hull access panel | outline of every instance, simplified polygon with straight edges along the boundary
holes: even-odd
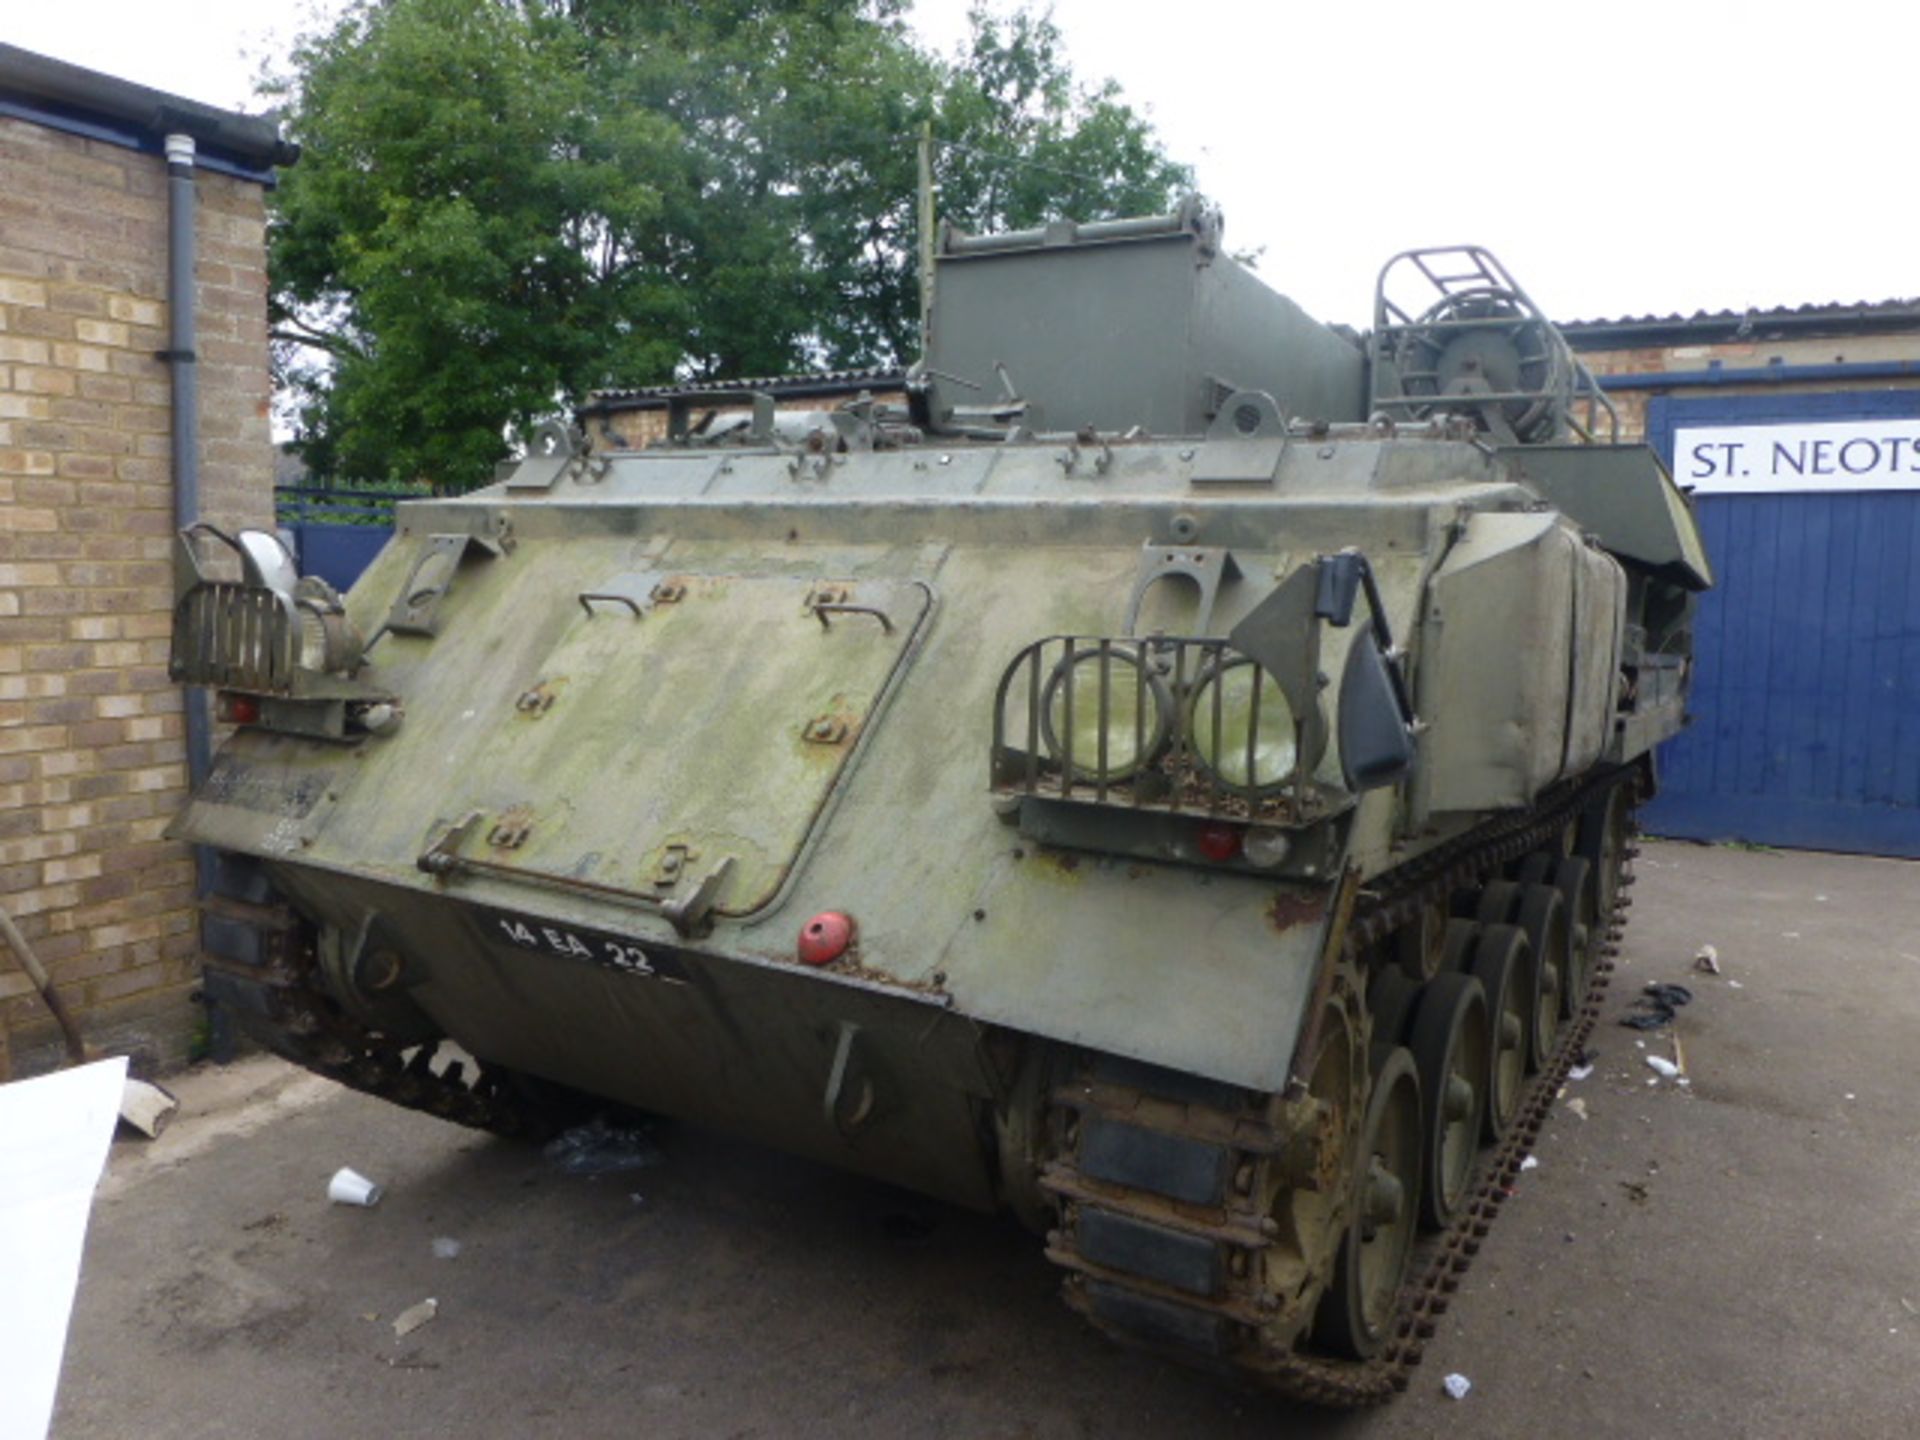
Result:
[[[934,601],[931,586],[916,580],[822,581],[815,577],[722,575],[643,571],[621,573],[572,598],[579,611],[538,668],[538,674],[470,755],[465,798],[419,859],[422,868],[445,878],[476,874],[656,909],[687,932],[711,916],[746,917],[774,903],[914,650]]]

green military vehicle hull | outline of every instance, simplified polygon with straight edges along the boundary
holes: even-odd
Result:
[[[1579,1039],[1621,905],[1632,805],[1651,783],[1650,748],[1682,723],[1692,595],[1710,580],[1686,505],[1644,448],[1601,444],[1573,412],[1594,398],[1505,273],[1415,318],[1384,303],[1369,347],[1317,327],[1218,253],[1217,224],[1192,207],[1161,220],[944,242],[928,357],[904,413],[868,402],[797,420],[746,394],[737,424],[675,420],[673,444],[623,449],[610,410],[593,440],[557,426],[505,482],[459,500],[403,504],[394,540],[346,598],[272,572],[249,539],[240,581],[185,576],[173,663],[238,725],[174,828],[219,855],[206,911],[207,991],[269,1045],[341,1081],[468,1123],[533,1134],[581,1093],[714,1126],[963,1204],[1010,1208],[1045,1233],[1074,1303],[1110,1333],[1332,1404],[1391,1394]],[[1185,317],[1180,345],[1123,385],[1124,358]],[[997,370],[1006,394],[985,405],[955,402],[956,380]]]

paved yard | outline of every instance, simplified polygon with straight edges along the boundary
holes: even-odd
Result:
[[[54,1433],[63,1440],[186,1437],[642,1436],[1226,1436],[1723,1437],[1907,1437],[1920,1396],[1920,1091],[1911,1062],[1920,1038],[1920,867],[1896,862],[1649,844],[1592,1077],[1568,1086],[1587,1118],[1561,1107],[1407,1395],[1384,1411],[1338,1418],[1278,1405],[1107,1345],[1061,1306],[1036,1242],[1017,1228],[682,1127],[663,1128],[661,1161],[638,1174],[589,1180],[560,1174],[535,1152],[396,1110],[260,1058],[182,1084],[190,1113],[155,1145],[118,1144],[95,1213]],[[1680,1017],[1691,1086],[1653,1080],[1633,1033],[1611,1023],[1641,984],[1658,978],[1690,983],[1699,997]],[[388,1197],[370,1212],[329,1206],[323,1187],[341,1163],[382,1180]],[[428,1295],[440,1301],[435,1321],[397,1341],[392,1317]],[[1718,947],[1723,977],[1689,973],[1701,943]],[[1474,1381],[1463,1402],[1439,1393],[1449,1370]]]

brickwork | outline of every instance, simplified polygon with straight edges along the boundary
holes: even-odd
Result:
[[[1702,371],[1716,366],[1731,371],[1758,369],[1774,365],[1791,367],[1920,360],[1920,332],[1860,336],[1782,339],[1605,350],[1582,350],[1578,356],[1606,387],[1605,376]],[[1798,395],[1869,388],[1920,388],[1920,375],[1911,380],[1881,381],[1864,385],[1859,380],[1795,384],[1788,388],[1773,383],[1716,385],[1709,389],[1689,388],[1681,394],[1722,396],[1791,393]],[[1647,399],[1657,391],[1638,389],[1609,391],[1620,417],[1623,439],[1644,439]]]
[[[196,974],[197,936],[189,853],[161,837],[186,787],[181,697],[165,675],[171,603],[170,374],[155,352],[167,347],[167,179],[162,159],[0,117],[0,895],[94,1039],[135,1046],[163,1063],[181,1058],[198,1017],[188,998]],[[203,515],[223,525],[271,523],[272,450],[269,429],[263,193],[258,185],[200,172],[197,237]],[[0,1074],[10,1045],[15,1069],[37,1068],[53,1039],[38,1001],[11,962],[0,963]]]

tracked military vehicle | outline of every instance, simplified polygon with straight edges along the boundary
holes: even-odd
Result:
[[[752,391],[673,395],[665,441],[639,448],[617,397],[546,433],[503,482],[459,499],[402,504],[392,542],[345,598],[295,572],[269,536],[189,532],[171,664],[234,728],[174,830],[215,853],[204,991],[273,1049],[340,1082],[467,1124],[531,1135],[580,1094],[708,1124],[968,1206],[1010,1208],[1042,1233],[1071,1303],[1108,1334],[1330,1405],[1382,1400],[1403,1382],[1522,1159],[1590,1018],[1625,907],[1634,805],[1653,788],[1652,747],[1682,726],[1695,596],[1711,579],[1687,504],[1645,446],[1619,443],[1608,403],[1513,277],[1479,248],[1408,252],[1387,265],[1366,337],[1322,327],[1221,252],[1218,219],[1196,204],[1167,217],[940,239],[926,353],[897,394],[797,414]]]

